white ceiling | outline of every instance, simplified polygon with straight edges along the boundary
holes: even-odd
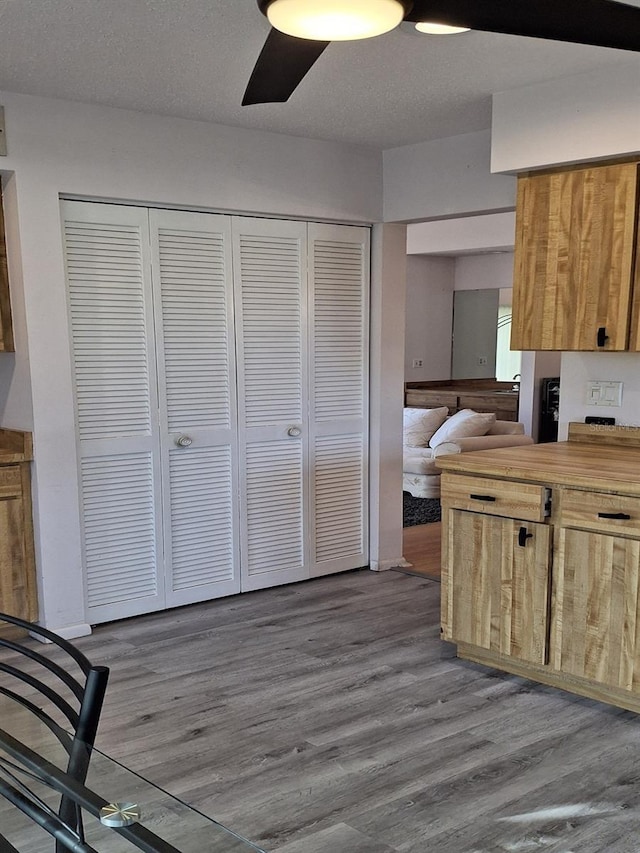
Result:
[[[640,54],[476,32],[446,37],[417,35],[410,24],[370,41],[331,44],[287,104],[240,106],[244,88],[269,28],[254,0],[0,0],[0,89],[61,98],[284,133],[367,145],[382,149],[489,128],[492,92],[626,62],[640,63]],[[640,6],[640,0],[626,0],[631,5]]]

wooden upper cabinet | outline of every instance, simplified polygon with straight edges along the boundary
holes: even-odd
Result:
[[[637,238],[638,194],[638,163],[630,163],[539,174],[518,178],[511,347],[516,350],[621,351],[640,348],[637,316],[640,312],[640,304],[634,303],[632,312],[635,245]]]
[[[0,195],[0,352],[13,352],[15,348],[14,343],[10,299],[5,234],[5,226],[1,193]]]

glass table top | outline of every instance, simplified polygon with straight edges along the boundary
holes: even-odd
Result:
[[[134,824],[151,846],[138,846],[116,829],[101,823],[99,816],[86,807],[82,809],[86,848],[105,853],[134,853],[135,849],[156,850],[161,853],[265,853],[258,847],[132,771],[120,763],[94,748],[85,785],[87,797],[92,803],[125,804],[139,809],[140,817]],[[38,780],[38,769],[29,776],[25,771],[30,750],[34,752],[39,769],[65,770],[68,756],[56,737],[30,712],[11,699],[0,695],[0,781],[15,787],[16,780],[26,784],[31,792],[56,812],[60,801],[60,793]],[[55,848],[54,838],[0,795],[0,834],[20,853],[44,853]],[[4,852],[3,842],[0,836],[0,851]]]

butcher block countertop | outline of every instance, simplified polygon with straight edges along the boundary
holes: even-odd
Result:
[[[621,433],[621,444],[609,443],[615,437],[604,432],[587,433],[582,424],[577,424],[582,430],[565,442],[523,446],[440,456],[435,462],[443,471],[460,472],[553,485],[559,485],[623,493],[640,496],[640,444],[635,446],[628,433]]]

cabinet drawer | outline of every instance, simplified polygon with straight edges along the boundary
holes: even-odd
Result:
[[[9,465],[7,466],[0,466],[0,498],[14,497],[21,494],[22,488],[20,465]]]
[[[457,409],[458,400],[458,396],[456,392],[452,392],[433,390],[407,389],[405,397],[405,405],[409,407],[415,407],[436,408],[445,406],[452,410]]]
[[[583,491],[575,489],[567,489],[562,492],[560,512],[560,526],[578,528],[616,535],[622,534],[640,538],[640,497],[620,496],[603,493]]]
[[[442,499],[455,508],[495,515],[533,521],[543,521],[545,514],[545,487],[537,485],[458,474],[444,471],[441,477],[441,485]]]

